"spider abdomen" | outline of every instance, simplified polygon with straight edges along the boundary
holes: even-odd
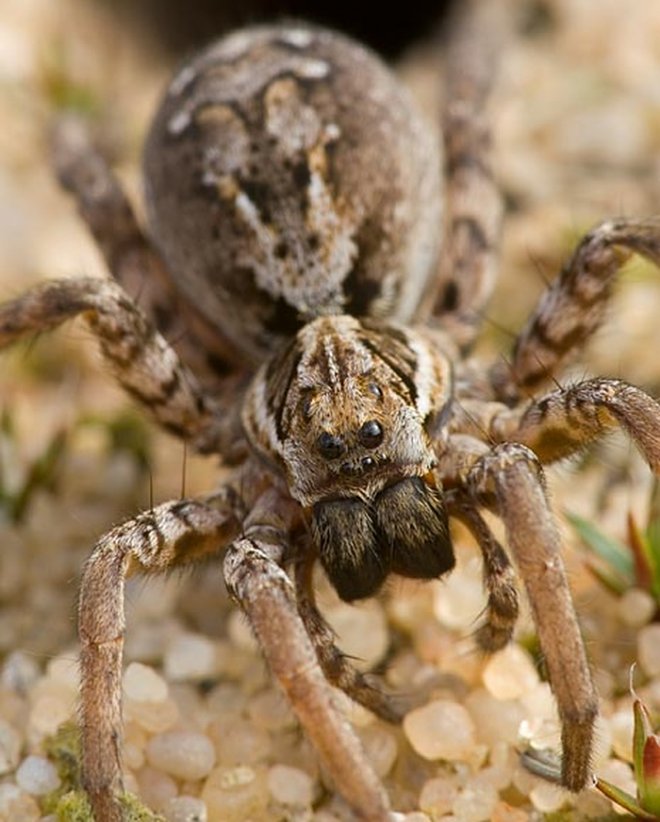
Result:
[[[331,314],[386,317],[406,322],[411,319],[437,262],[440,230],[440,195],[438,142],[397,80],[370,51],[338,34],[299,24],[248,28],[217,42],[184,66],[170,85],[151,130],[144,158],[150,224],[177,287],[220,337],[227,338],[248,360],[257,361],[314,317]]]

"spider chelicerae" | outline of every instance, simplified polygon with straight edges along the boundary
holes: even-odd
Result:
[[[72,191],[113,275],[113,280],[78,279],[45,283],[0,307],[0,346],[82,315],[118,380],[164,426],[201,452],[218,454],[233,472],[227,483],[204,498],[178,500],[156,506],[101,537],[84,568],[80,597],[81,713],[84,782],[97,820],[121,820],[120,711],[124,579],[133,573],[164,571],[217,556],[229,590],[245,613],[272,669],[336,785],[361,818],[387,819],[389,800],[352,732],[334,707],[330,683],[390,722],[399,720],[403,704],[355,670],[339,649],[315,602],[311,573],[318,560],[342,600],[353,601],[376,594],[391,574],[430,580],[451,570],[454,560],[448,521],[458,518],[472,532],[483,555],[489,606],[476,640],[487,651],[503,647],[511,638],[519,607],[513,563],[527,591],[563,726],[562,784],[575,791],[587,784],[597,700],[565,577],[557,530],[547,503],[541,464],[572,455],[612,427],[623,426],[656,471],[660,466],[660,407],[642,391],[619,380],[594,379],[547,391],[558,372],[600,324],[615,275],[632,251],[660,263],[660,224],[653,220],[604,221],[583,239],[520,333],[507,360],[485,365],[469,355],[493,284],[500,206],[489,163],[489,130],[482,112],[492,70],[493,21],[467,16],[453,31],[448,62],[444,132],[446,181],[435,141],[396,80],[368,51],[337,34],[299,24],[257,27],[231,34],[185,64],[170,84],[147,141],[144,166],[151,238],[144,235],[115,177],[75,123],[63,123],[54,143],[59,179]],[[493,511],[504,522],[508,552],[495,539],[480,510]]]

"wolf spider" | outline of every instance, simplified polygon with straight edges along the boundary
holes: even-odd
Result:
[[[491,652],[510,641],[519,608],[513,564],[479,512],[485,507],[501,518],[515,566],[526,588],[562,724],[562,784],[575,792],[587,785],[597,699],[566,580],[558,532],[546,498],[542,465],[572,455],[617,425],[625,429],[656,472],[660,469],[660,405],[639,389],[617,379],[595,378],[542,393],[600,324],[618,270],[633,251],[660,264],[660,221],[607,220],[584,237],[519,334],[508,361],[486,365],[469,356],[493,282],[501,206],[489,163],[489,131],[484,112],[494,56],[492,20],[482,19],[495,4],[474,4],[482,11],[459,20],[450,39],[444,124],[446,237],[441,249],[440,160],[434,140],[396,81],[372,54],[339,35],[303,25],[253,27],[229,36],[189,61],[174,78],[153,123],[144,158],[151,240],[144,234],[111,170],[75,123],[63,123],[55,140],[55,163],[62,184],[73,193],[114,278],[49,281],[0,306],[0,346],[82,316],[118,381],[159,423],[201,452],[217,454],[233,471],[230,480],[209,496],[161,503],[102,536],[83,568],[79,607],[83,781],[98,822],[121,820],[121,677],[125,579],[136,572],[156,573],[215,557],[222,560],[227,588],[246,615],[272,671],[339,790],[361,819],[387,820],[390,802],[353,733],[333,703],[332,684],[386,720],[400,720],[401,705],[349,664],[316,606],[311,573],[318,559],[341,599],[349,602],[376,594],[391,573],[426,580],[449,572],[455,563],[448,520],[460,519],[472,533],[483,555],[488,602],[477,644]]]

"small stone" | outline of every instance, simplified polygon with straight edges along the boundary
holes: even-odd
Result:
[[[571,795],[569,792],[558,785],[547,782],[538,779],[537,782],[529,793],[529,797],[535,808],[543,813],[552,813],[558,810],[571,799]]]
[[[403,724],[405,733],[410,743],[417,753],[427,759],[464,760],[468,758],[475,744],[475,726],[467,710],[460,704],[447,700],[436,700],[407,714]]]
[[[219,720],[224,719],[237,718],[242,715],[244,709],[247,703],[247,695],[236,685],[224,682],[219,684],[208,693],[206,700],[207,708],[214,717]]]
[[[652,678],[660,676],[660,623],[653,623],[643,627],[638,633],[637,638],[638,662],[648,676]]]
[[[40,696],[32,704],[29,717],[29,726],[32,739],[35,735],[39,739],[54,734],[60,726],[71,717],[75,709],[75,699],[73,695],[66,697],[56,687],[52,695],[42,689]]]
[[[384,609],[377,600],[373,599],[357,604],[337,603],[325,610],[324,615],[337,637],[337,645],[352,661],[359,670],[369,670],[385,657],[390,641],[390,636]]]
[[[256,727],[246,720],[238,719],[228,723],[222,722],[211,722],[207,729],[208,736],[214,742],[218,763],[226,766],[253,765],[265,761],[271,753],[272,744],[270,735],[263,729]]]
[[[5,774],[15,769],[20,760],[22,745],[23,740],[20,733],[8,722],[0,717],[0,775]]]
[[[179,719],[179,710],[174,700],[169,698],[158,702],[142,702],[126,699],[124,703],[124,716],[126,720],[132,720],[145,730],[152,734],[162,733],[172,728]]]
[[[0,676],[0,685],[23,694],[25,694],[29,689],[38,679],[40,675],[40,671],[39,666],[35,659],[22,651],[13,651],[7,657],[4,662]]]
[[[314,798],[314,783],[311,777],[301,769],[279,764],[273,766],[268,770],[267,779],[268,788],[273,799],[277,802],[287,806],[310,807]]]
[[[211,640],[199,634],[184,633],[175,637],[168,646],[164,659],[164,671],[167,679],[175,681],[200,681],[213,678],[218,672],[218,660],[215,645]]]
[[[632,706],[627,706],[624,710],[618,711],[610,718],[609,722],[612,735],[612,746],[615,753],[619,758],[632,763],[633,758],[632,743],[633,739],[634,717]]]
[[[241,822],[253,818],[262,819],[269,801],[269,793],[264,769],[241,766],[230,768],[220,766],[213,770],[209,775],[202,789],[200,797],[207,806],[209,822]]]
[[[178,790],[176,783],[172,777],[158,769],[152,767],[146,766],[139,771],[136,775],[139,787],[139,794],[142,801],[149,807],[159,810],[165,806],[172,798],[176,797]]]
[[[469,783],[460,792],[453,805],[452,810],[455,816],[462,822],[481,822],[490,818],[499,798],[497,790],[490,785],[482,783],[477,784]]]
[[[162,811],[165,818],[169,822],[207,822],[208,818],[207,809],[205,803],[199,798],[188,796],[179,796],[171,799],[163,806]]]
[[[419,805],[422,811],[427,812],[433,819],[438,818],[450,812],[458,795],[458,789],[455,777],[436,777],[425,782],[422,788],[419,798]]]
[[[485,598],[482,579],[483,571],[482,565],[478,558],[474,557],[464,564],[456,568],[448,578],[443,579],[441,583],[435,583],[433,587],[434,595],[433,609],[436,617],[443,626],[462,632],[470,632],[474,630],[474,625],[483,611],[485,603]]]
[[[215,751],[211,740],[203,734],[184,730],[171,730],[151,738],[147,744],[146,751],[147,759],[151,766],[178,778],[186,780],[196,780],[207,776],[215,764]]]
[[[374,723],[358,730],[358,734],[366,755],[378,776],[383,779],[391,770],[396,760],[398,753],[398,747],[395,735],[380,724]]]
[[[630,588],[624,592],[617,602],[617,607],[619,618],[623,624],[633,628],[640,628],[650,622],[655,612],[657,606],[654,598],[648,591],[638,588]]]
[[[499,700],[483,688],[478,688],[471,692],[465,700],[465,706],[474,722],[478,739],[491,747],[499,742],[514,744],[518,741],[520,724],[525,719],[525,713],[521,705],[513,700]]]
[[[296,719],[286,698],[281,692],[273,689],[268,689],[252,698],[248,706],[248,714],[251,720],[258,726],[269,732],[277,732],[296,725]]]
[[[519,698],[536,687],[539,681],[539,677],[530,655],[518,645],[512,643],[492,655],[483,670],[483,682],[490,694],[500,700],[510,700]]]
[[[36,796],[42,796],[60,787],[60,779],[54,765],[45,757],[30,755],[24,759],[16,771],[16,783],[26,793]]]
[[[11,784],[0,785],[0,819],[7,822],[36,822],[41,819],[41,813],[37,801],[31,796],[23,792],[15,785]]]
[[[123,677],[123,688],[126,699],[138,702],[162,702],[168,697],[168,686],[164,679],[150,667],[138,662],[132,662],[127,668]]]

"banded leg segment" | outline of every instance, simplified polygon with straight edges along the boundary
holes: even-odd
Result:
[[[596,378],[554,391],[522,408],[510,409],[501,403],[481,403],[473,401],[462,402],[462,430],[472,434],[484,433],[494,442],[517,442],[529,447],[544,464],[573,455],[616,426],[622,427],[640,449],[654,473],[660,474],[660,403],[638,388],[620,380]]]
[[[494,501],[494,509],[505,525],[508,543],[527,592],[548,672],[550,683],[557,700],[562,726],[562,784],[570,790],[579,791],[588,784],[594,724],[598,711],[598,702],[570,594],[560,550],[561,546],[557,529],[546,499],[540,465],[530,450],[516,443],[497,446],[474,465],[469,477],[470,487],[477,500]]]
[[[134,571],[163,572],[174,567],[192,563],[220,551],[240,530],[241,506],[235,494],[227,489],[207,501],[182,500],[165,503],[113,529],[98,542],[84,567],[80,590],[79,615],[81,690],[80,713],[82,741],[83,786],[88,794],[96,821],[101,822],[122,822],[122,813],[117,798],[121,788],[121,684],[124,625],[124,581]]]
[[[314,646],[319,663],[329,682],[346,693],[350,698],[362,705],[387,722],[399,723],[412,706],[412,702],[406,698],[383,691],[364,674],[353,666],[345,655],[335,644],[335,637],[332,630],[316,606],[311,577],[313,562],[299,562],[296,566],[295,579],[298,611]]]
[[[196,378],[166,341],[118,284],[108,280],[86,278],[50,281],[35,287],[13,300],[0,305],[0,350],[25,337],[51,329],[79,315],[86,320],[114,374],[125,389],[152,413],[154,418],[169,431],[188,440],[198,451],[226,453],[235,438],[233,432],[234,420],[222,416],[218,408],[206,397]]]
[[[476,642],[483,651],[491,653],[501,649],[511,641],[519,613],[518,594],[514,572],[507,554],[492,533],[472,501],[453,491],[446,493],[446,502],[449,515],[461,521],[473,535],[480,549],[484,565],[484,582],[488,595],[485,622],[477,629]]]
[[[177,292],[163,259],[140,227],[132,207],[117,178],[105,159],[93,144],[85,124],[77,116],[61,117],[53,131],[52,144],[53,164],[62,187],[74,197],[79,211],[105,259],[111,275],[139,305],[149,320],[170,340],[181,357],[204,381],[215,385],[218,381],[217,367],[223,376],[237,358],[227,341],[220,338],[216,329],[210,331],[200,316]],[[213,352],[214,368],[210,367],[208,352]]]
[[[457,11],[457,21],[448,31],[447,83],[443,128],[447,189],[446,242],[434,295],[433,315],[442,319],[442,325],[462,348],[469,346],[477,334],[484,309],[493,289],[497,274],[497,258],[502,212],[501,197],[494,181],[491,160],[491,133],[487,103],[495,72],[498,53],[502,46],[506,14],[498,3],[483,3],[470,0]]]
[[[535,311],[515,342],[511,364],[498,363],[491,371],[491,379],[498,397],[507,400],[517,397],[521,391],[532,392],[547,383],[573,352],[579,353],[583,344],[596,330],[602,322],[616,275],[632,253],[637,253],[660,266],[660,218],[644,220],[607,221],[597,226],[585,236],[557,278],[544,293]]]
[[[274,522],[271,516],[260,521],[259,516],[251,516],[243,531],[243,536],[228,549],[225,559],[224,570],[227,587],[245,612],[273,674],[282,687],[306,733],[313,743],[325,767],[341,793],[361,819],[371,822],[386,822],[389,818],[389,802],[385,791],[365,755],[357,738],[334,704],[332,691],[319,664],[314,646],[298,611],[294,587],[281,566],[289,549],[286,524]]]

